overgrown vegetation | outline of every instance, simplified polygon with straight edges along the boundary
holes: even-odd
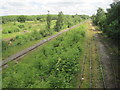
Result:
[[[18,17],[17,20],[18,22],[25,23],[26,19],[26,16],[22,15]]]
[[[3,37],[3,49],[2,47],[3,53],[3,59],[7,58],[9,56],[18,52],[18,50],[22,50],[23,46],[24,46],[32,42],[33,42],[33,45],[35,41],[36,41],[51,35],[61,30],[72,26],[75,25],[88,18],[88,16],[83,15],[64,15],[62,14],[64,13],[60,12],[57,17],[54,15],[50,15],[50,13],[48,13],[48,15],[29,16],[22,15],[18,16],[4,16],[3,19],[4,17],[3,21],[7,22],[3,24],[3,31],[2,29]],[[31,20],[27,18],[32,18],[30,19],[35,21],[29,21],[27,20]],[[69,20],[66,18],[69,16]],[[18,23],[17,20],[20,19],[20,20]],[[41,20],[45,19],[45,21],[41,21]],[[14,49],[12,52],[11,49]],[[30,47],[29,44],[28,47]],[[30,45],[32,45],[31,43]],[[11,39],[8,39],[9,38]]]
[[[81,25],[80,27],[66,33],[65,33],[49,43],[43,46],[38,48],[34,53],[34,51],[29,54],[27,55],[29,56],[24,57],[19,64],[15,65],[13,65],[14,61],[10,63],[9,68],[3,70],[3,88],[48,88],[63,88],[61,87],[69,88],[76,87],[77,79],[75,79],[78,74],[80,70],[79,66],[80,58],[83,52],[82,51],[82,47],[84,43],[85,35],[85,27]],[[5,37],[4,36],[11,35],[10,40],[2,40],[2,58],[4,59],[20,51],[33,45],[39,41],[53,34],[54,34],[63,29],[68,28],[81,22],[85,20],[90,17],[83,15],[65,15],[61,12],[60,11],[58,15],[52,15],[48,14],[48,15],[25,16],[3,16],[2,19],[3,27],[2,34],[3,32],[3,38]],[[11,36],[15,34],[14,38]],[[69,17],[69,20],[66,18]]]
[[[51,17],[49,13],[51,11],[48,11],[47,20],[47,29],[50,29],[51,27]]]
[[[64,21],[63,13],[61,12],[59,12],[58,17],[55,28],[55,31],[61,31],[59,30],[63,29]]]
[[[3,74],[3,88],[44,88],[75,88],[77,82],[76,77],[80,71],[80,58],[83,52],[82,46],[84,46],[85,32],[85,27],[86,26],[82,25],[81,26],[58,37],[54,40],[39,48],[35,51],[24,57],[19,64],[12,66],[11,66],[4,71]]]
[[[107,36],[114,40],[116,42],[117,41],[120,46],[120,42],[119,44],[120,40],[120,24],[119,26],[120,22],[120,12],[119,14],[120,10],[120,1],[117,2],[115,2],[111,4],[111,8],[107,9],[107,13],[104,12],[103,9],[99,8],[97,11],[97,14],[92,16],[93,22],[100,27],[100,28],[103,32],[107,34]]]

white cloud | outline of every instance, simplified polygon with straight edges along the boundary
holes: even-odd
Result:
[[[86,14],[90,15],[94,14],[98,7],[100,7],[106,9],[109,5],[110,4],[114,1],[112,0],[3,0],[0,4],[0,9],[1,15],[21,15],[19,14],[29,15],[42,14],[46,14],[48,9],[49,11],[50,9],[51,14],[56,14],[60,11],[63,11],[64,14],[77,14],[75,13],[82,14]]]

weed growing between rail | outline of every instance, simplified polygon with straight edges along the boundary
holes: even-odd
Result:
[[[54,40],[50,41],[52,42],[47,43],[43,46],[39,48],[23,58],[17,65],[11,66],[3,71],[3,88],[75,88],[76,86],[77,81],[76,78],[78,74],[79,72],[80,74],[80,64],[82,61],[80,58],[83,52],[83,47],[85,39],[85,27],[86,26],[82,25],[81,26],[65,33]]]

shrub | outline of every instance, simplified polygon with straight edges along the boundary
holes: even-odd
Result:
[[[20,30],[20,28],[16,28],[15,27],[14,32],[19,32]]]
[[[23,24],[19,24],[18,26],[21,30],[22,29],[25,27]]]

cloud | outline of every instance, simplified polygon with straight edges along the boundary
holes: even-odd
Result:
[[[47,14],[47,11],[50,10],[50,13],[53,14],[58,14],[59,11],[63,11],[64,14],[86,14],[91,15],[95,13],[98,7],[100,7],[105,9],[110,6],[108,5],[110,4],[114,1],[112,0],[3,0],[0,4],[0,12],[2,12],[1,15],[29,15],[46,14]]]

